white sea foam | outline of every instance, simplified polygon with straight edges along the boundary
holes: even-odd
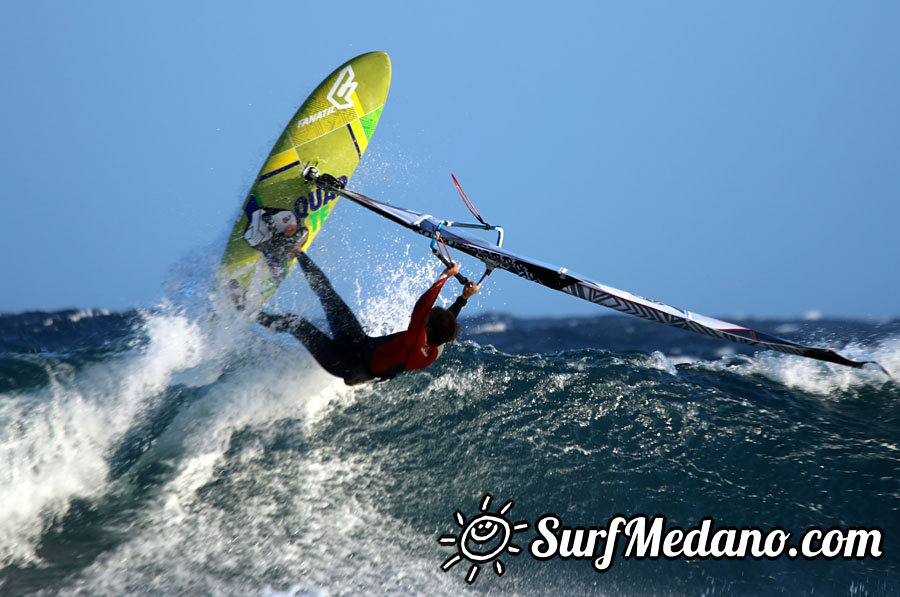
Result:
[[[420,538],[402,521],[383,516],[378,506],[385,497],[371,484],[384,476],[368,456],[339,456],[327,447],[300,451],[274,452],[266,446],[278,431],[277,420],[299,424],[298,440],[315,434],[324,417],[336,406],[347,407],[360,398],[372,399],[377,387],[348,387],[320,369],[293,336],[269,332],[224,311],[216,328],[205,332],[201,362],[177,377],[210,381],[211,376],[199,373],[208,367],[218,372],[219,363],[230,363],[228,377],[213,384],[203,397],[183,408],[144,458],[172,462],[176,468],[146,507],[142,507],[129,540],[104,554],[61,592],[120,594],[132,592],[165,592],[174,587],[191,587],[198,593],[317,595],[332,591],[358,594],[376,585],[388,592],[409,592],[412,587],[431,586],[439,593],[451,594],[457,589],[431,560],[421,561],[404,537],[431,544],[432,537]],[[378,288],[367,288],[374,298],[357,296],[357,312],[368,333],[383,334],[406,327],[414,302],[438,275],[432,260],[408,260],[380,271]],[[206,500],[206,488],[217,479],[236,488],[259,487],[264,494],[239,491],[233,507],[212,507]],[[480,370],[462,376],[444,375],[435,383],[458,386],[461,392],[479,382]],[[250,429],[257,438],[234,447],[235,433]],[[261,585],[260,578],[270,583],[280,575],[285,581],[277,586]],[[219,469],[227,463],[227,475]]]
[[[0,560],[3,564],[34,562],[38,560],[36,549],[41,534],[51,522],[65,515],[73,498],[89,498],[101,495],[106,486],[107,465],[104,455],[118,437],[126,431],[137,413],[167,386],[175,372],[194,366],[203,358],[203,340],[199,327],[178,314],[148,314],[143,329],[147,342],[132,352],[76,372],[70,367],[43,361],[51,383],[29,393],[0,397],[0,419],[5,423],[0,434],[0,460],[5,464],[0,470]]]
[[[761,375],[789,387],[820,395],[828,395],[832,393],[866,385],[879,385],[887,381],[887,377],[876,367],[868,365],[864,370],[771,351],[763,351],[751,358],[742,358],[738,361],[726,359],[708,365],[712,367],[734,369],[746,375]],[[841,354],[853,360],[874,360],[881,364],[896,380],[900,375],[900,338],[889,338],[872,347],[865,347],[853,342],[836,350]]]
[[[444,396],[469,396],[477,389],[484,386],[486,382],[483,367],[478,366],[467,368],[461,371],[457,370],[449,370],[434,377],[429,386],[429,391]],[[491,384],[495,380],[490,380]]]
[[[328,447],[299,452],[274,452],[253,441],[241,446],[237,455],[231,446],[229,471],[221,478],[227,490],[214,490],[214,500],[226,500],[216,508],[201,488],[216,478],[215,467],[223,463],[227,447],[215,438],[224,432],[234,433],[236,420],[229,421],[224,408],[219,417],[195,428],[191,443],[207,444],[209,451],[184,457],[178,474],[163,487],[159,499],[142,510],[134,528],[141,530],[83,571],[62,594],[126,594],[134,592],[168,592],[173,587],[188,587],[200,594],[251,594],[282,595],[359,594],[378,586],[384,591],[406,593],[416,587],[429,586],[444,594],[452,593],[450,580],[441,574],[434,561],[417,555],[409,543],[423,541],[406,523],[383,514],[379,506],[386,497],[374,481],[385,477],[373,460],[365,456],[340,456]],[[254,427],[255,432],[264,434],[273,421]],[[246,410],[244,420],[267,418]],[[264,577],[269,584],[278,579],[283,584],[259,586]],[[277,420],[277,410],[262,409]]]
[[[94,495],[103,484],[106,472],[102,441],[104,413],[81,396],[77,390],[66,388],[64,383],[54,378],[49,388],[29,396],[0,398],[0,417],[4,428],[0,437],[0,520],[0,561],[4,564],[33,562],[38,559],[35,552],[40,535],[48,523],[67,512],[70,497]],[[48,366],[48,373],[55,378],[59,373]]]
[[[0,559],[3,565],[38,563],[37,547],[48,526],[64,516],[74,498],[96,499],[110,491],[108,455],[142,414],[155,406],[172,384],[213,388],[195,403],[186,405],[144,458],[166,459],[171,455],[178,466],[170,481],[159,491],[156,509],[149,515],[157,533],[140,534],[135,544],[124,550],[153,562],[155,549],[179,551],[178,542],[190,542],[190,537],[171,531],[192,520],[196,523],[197,491],[211,480],[236,430],[257,425],[265,427],[282,418],[299,417],[308,428],[317,424],[332,402],[352,401],[358,392],[316,367],[306,350],[289,335],[267,333],[241,314],[225,308],[214,318],[193,319],[169,303],[144,315],[140,338],[127,352],[76,372],[69,366],[45,364],[51,383],[28,394],[0,397],[0,459],[5,465],[0,470]],[[241,369],[224,384],[215,383],[226,368]],[[123,572],[116,582],[127,582],[128,572]],[[200,534],[215,544],[215,536]],[[252,451],[241,457],[254,458]]]
[[[668,357],[661,351],[654,351],[645,363],[646,366],[663,371],[676,377],[678,374],[674,361]]]
[[[110,315],[110,311],[102,309],[100,310],[89,309],[85,310],[81,310],[74,313],[68,315],[68,319],[73,322],[76,323],[84,319],[90,318],[102,315]]]
[[[507,331],[508,327],[506,323],[502,322],[494,322],[490,323],[486,323],[476,327],[472,332],[476,334],[503,333]]]
[[[791,334],[797,333],[800,329],[799,325],[792,323],[784,323],[776,326],[774,331],[778,334],[786,335]]]
[[[362,298],[362,289],[358,284],[356,290],[358,303],[362,305],[359,314],[360,321],[370,335],[384,335],[405,329],[409,323],[411,313],[417,300],[433,283],[439,275],[439,268],[436,260],[423,256],[416,259],[410,256],[410,245],[406,245],[404,258],[387,265],[374,265],[377,282],[368,298]],[[445,304],[448,300],[442,296],[436,304]]]
[[[822,311],[817,309],[813,309],[804,313],[802,317],[804,321],[817,321],[822,319],[823,315]]]
[[[672,355],[667,357],[674,365],[694,363],[703,359],[697,356],[682,354],[678,355]]]
[[[305,583],[302,584],[296,584],[283,591],[278,591],[266,585],[261,592],[261,597],[325,597],[330,593],[325,589],[310,586]]]

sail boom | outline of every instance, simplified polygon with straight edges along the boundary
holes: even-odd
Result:
[[[525,279],[593,303],[633,316],[723,340],[777,351],[862,369],[870,361],[853,361],[829,349],[812,347],[714,318],[684,310],[599,283],[560,267],[519,255],[493,244],[444,227],[432,216],[386,204],[349,189],[330,189],[392,221],[427,237],[434,238],[438,232],[446,245],[479,259],[491,268],[503,269]]]

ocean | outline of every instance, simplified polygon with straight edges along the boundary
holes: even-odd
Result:
[[[900,387],[877,370],[862,371],[721,342],[623,316],[526,319],[490,313],[464,319],[462,337],[430,368],[387,382],[348,387],[324,373],[293,338],[268,331],[185,292],[152,308],[127,312],[76,310],[1,315],[0,325],[0,595],[195,595],[327,596],[344,595],[899,595],[900,581]],[[666,528],[693,529],[708,517],[716,529],[784,529],[795,539],[809,529],[878,529],[882,556],[817,558],[624,557],[625,539],[620,538],[614,560],[602,572],[593,564],[604,542],[576,557],[534,557],[538,522],[551,514],[567,529],[604,529],[614,517],[664,516]],[[739,321],[788,338],[834,347],[852,358],[869,354],[900,378],[900,321],[813,320]],[[517,527],[493,538],[503,552],[462,551],[464,526],[489,512]],[[368,328],[382,332],[402,326],[415,292],[387,316],[369,303],[359,305]]]

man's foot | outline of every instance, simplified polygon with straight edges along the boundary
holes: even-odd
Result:
[[[256,314],[255,318],[258,323],[276,332],[291,332],[299,325],[306,320],[299,316],[294,314],[281,315],[277,314],[273,314],[263,311],[261,311]]]

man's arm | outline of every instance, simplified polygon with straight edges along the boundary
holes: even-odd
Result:
[[[416,334],[425,327],[432,308],[445,282],[459,271],[458,265],[454,263],[441,273],[441,277],[420,297],[415,306],[407,330]]]
[[[443,277],[438,280],[420,297],[415,305],[411,318],[408,330],[413,331],[425,325],[435,302],[444,284],[448,278]]]
[[[432,308],[443,286],[449,278],[448,272],[453,268],[449,268],[444,271],[439,279],[420,297],[415,305],[407,330],[415,336],[425,327]]]
[[[448,310],[456,317],[458,318],[461,310],[467,303],[468,299],[473,295],[477,293],[479,289],[477,283],[472,282],[463,288],[462,296],[458,297]]]

